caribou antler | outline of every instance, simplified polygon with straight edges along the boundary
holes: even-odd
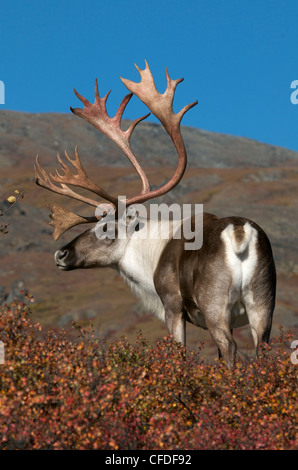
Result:
[[[187,111],[197,104],[197,101],[186,106],[176,115],[173,110],[173,100],[176,87],[183,79],[172,80],[166,69],[167,85],[166,91],[162,94],[157,91],[154,80],[147,62],[145,61],[147,67],[143,70],[136,66],[141,76],[141,82],[137,83],[121,78],[122,81],[131,93],[124,97],[114,117],[109,117],[106,108],[106,102],[110,92],[103,98],[99,96],[97,80],[95,80],[95,102],[92,104],[75,90],[75,95],[84,103],[84,108],[70,108],[72,112],[90,123],[117,144],[133,165],[140,177],[142,184],[141,193],[132,197],[126,201],[127,206],[136,203],[140,203],[164,194],[176,186],[183,176],[186,167],[187,157],[180,129],[180,123],[182,118]],[[125,132],[121,128],[121,120],[125,109],[133,94],[141,100],[160,121],[171,138],[176,148],[179,160],[177,169],[171,180],[160,188],[151,191],[147,176],[134,155],[130,146],[130,139],[134,129],[138,123],[148,117],[150,113],[135,120]],[[65,195],[93,206],[99,206],[98,201],[86,197],[70,189],[68,185],[78,186],[88,190],[110,202],[115,207],[117,202],[117,198],[109,194],[91,180],[87,175],[80,161],[76,147],[75,152],[75,158],[71,159],[65,151],[66,160],[76,169],[77,173],[73,173],[65,162],[57,155],[63,174],[56,171],[55,175],[48,175],[39,163],[38,156],[36,157],[35,180],[37,184],[59,194]],[[97,221],[97,217],[81,217],[66,210],[55,204],[52,209],[53,214],[51,224],[55,226],[54,238],[58,239],[64,232],[75,225]]]
[[[177,169],[170,181],[160,188],[154,191],[147,190],[147,193],[132,198],[127,201],[127,205],[135,203],[140,203],[167,193],[178,184],[184,174],[187,162],[187,157],[182,136],[180,130],[180,123],[182,118],[186,112],[199,102],[196,101],[186,106],[176,115],[173,110],[173,102],[175,90],[178,84],[185,79],[172,80],[169,76],[168,71],[166,68],[167,87],[165,93],[161,94],[157,91],[154,80],[147,61],[145,61],[146,67],[142,71],[136,64],[135,66],[140,74],[141,78],[141,82],[137,83],[126,79],[121,78],[124,85],[142,101],[160,121],[170,136],[177,150],[179,161]]]
[[[48,223],[54,227],[53,238],[55,240],[59,239],[62,234],[66,232],[70,228],[83,223],[98,222],[99,219],[95,217],[83,217],[73,213],[67,210],[58,204],[56,202],[50,206],[51,213],[50,217],[52,222]]]
[[[97,222],[102,218],[99,216],[87,217],[78,215],[64,208],[57,203],[53,203],[53,204],[49,206],[51,212],[50,217],[52,222],[48,223],[54,227],[53,238],[55,240],[59,239],[61,235],[71,228],[77,225],[85,223],[92,223]],[[111,211],[111,205],[101,204],[101,213],[105,214]],[[96,206],[99,207],[99,204]]]

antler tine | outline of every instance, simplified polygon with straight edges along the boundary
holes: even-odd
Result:
[[[142,182],[142,193],[149,192],[149,183],[144,171],[139,164],[130,147],[130,137],[136,125],[141,121],[148,117],[150,113],[140,118],[136,119],[126,131],[121,130],[121,120],[125,109],[132,96],[131,93],[124,97],[114,117],[113,118],[109,117],[106,108],[106,102],[110,92],[109,91],[103,99],[99,96],[97,80],[95,80],[95,102],[92,104],[86,99],[82,97],[79,93],[75,91],[76,96],[84,103],[84,109],[78,108],[70,108],[72,112],[90,123],[109,138],[117,144],[119,148],[123,151],[134,167],[139,175]]]
[[[78,99],[85,105],[83,106],[87,106],[90,105],[90,102],[84,97],[77,92],[75,88],[73,88],[73,90]],[[73,111],[71,107],[69,108]]]
[[[115,122],[120,126],[123,114],[127,105],[131,99],[133,95],[133,93],[129,93],[123,98],[115,115],[112,119]],[[145,118],[144,116],[143,119]]]

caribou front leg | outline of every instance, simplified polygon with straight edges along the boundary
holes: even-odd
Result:
[[[166,310],[165,316],[165,320],[167,328],[169,332],[173,337],[174,340],[178,342],[182,343],[183,346],[186,346],[186,321],[183,312],[174,312],[170,310]]]

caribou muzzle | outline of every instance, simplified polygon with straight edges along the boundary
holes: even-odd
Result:
[[[74,248],[70,246],[71,247],[64,247],[61,249],[55,252],[54,257],[57,267],[62,270],[70,270],[74,269],[74,256],[75,252]]]

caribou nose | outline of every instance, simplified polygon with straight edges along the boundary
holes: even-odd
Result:
[[[73,248],[69,247],[65,247],[55,252],[54,258],[56,260],[55,261],[58,266],[63,268],[70,267],[71,263],[71,260],[73,256],[74,251]]]

